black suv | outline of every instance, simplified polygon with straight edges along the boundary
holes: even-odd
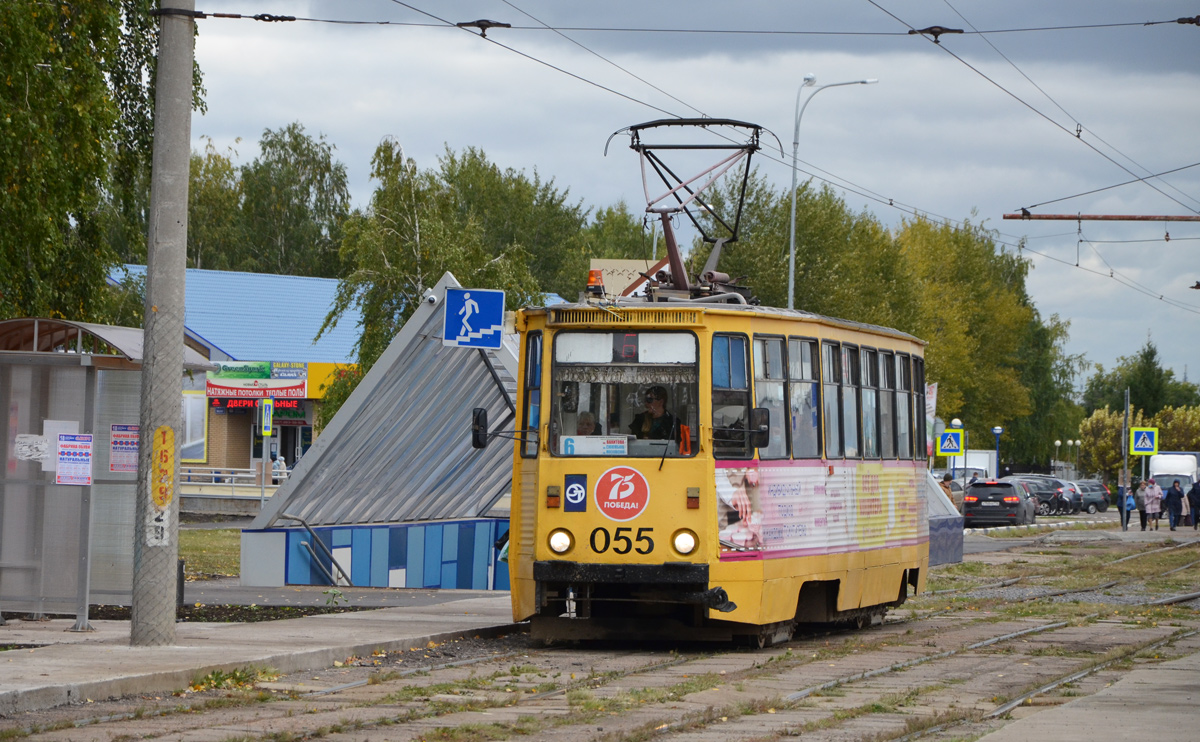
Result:
[[[1008,481],[982,480],[966,487],[963,507],[964,525],[968,527],[988,525],[1024,525],[1035,522],[1037,507],[1033,493],[1021,481]]]
[[[1065,514],[1078,513],[1082,505],[1079,495],[1074,486],[1066,481],[1044,475],[1034,474],[1019,474],[1006,477],[1000,481],[1020,481],[1028,484],[1038,497],[1038,503],[1037,510],[1039,515],[1047,516],[1057,514]]]

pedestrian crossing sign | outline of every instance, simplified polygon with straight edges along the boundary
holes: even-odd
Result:
[[[959,456],[963,454],[962,439],[962,430],[946,430],[938,436],[937,447],[937,455],[942,456]]]
[[[1130,455],[1155,455],[1158,451],[1158,428],[1135,427],[1130,429]]]

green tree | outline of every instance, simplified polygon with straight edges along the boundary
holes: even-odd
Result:
[[[1095,373],[1087,380],[1083,395],[1083,405],[1088,414],[1101,407],[1107,406],[1114,410],[1123,408],[1125,388],[1129,389],[1131,407],[1145,410],[1150,417],[1166,406],[1191,406],[1200,405],[1200,389],[1194,384],[1176,379],[1173,370],[1162,368],[1156,346],[1148,338],[1146,343],[1135,355],[1120,357],[1112,370],[1107,372],[1097,363]]]
[[[333,157],[334,148],[321,134],[314,138],[306,134],[298,121],[278,130],[266,129],[260,141],[260,155],[241,170],[242,217],[246,254],[233,267],[240,270],[305,276],[338,277],[340,273],[338,254],[342,225],[349,211],[349,196],[345,165]]]
[[[237,154],[232,148],[223,153],[217,151],[211,139],[207,139],[204,154],[193,152],[190,159],[189,211],[187,258],[190,267],[223,270],[234,270],[244,257],[243,233],[240,207],[241,185],[238,168],[232,163]]]
[[[529,268],[530,256],[521,245],[509,244],[496,253],[473,214],[461,214],[453,198],[447,198],[447,186],[433,173],[420,173],[412,160],[405,160],[400,144],[387,139],[378,146],[372,160],[372,178],[378,182],[367,211],[355,212],[346,222],[340,257],[348,272],[339,282],[336,299],[321,332],[333,327],[351,306],[360,310],[362,333],[356,347],[356,368],[342,370],[327,389],[317,422],[319,427],[328,422],[421,302],[424,291],[432,286],[449,270],[463,285],[505,290],[510,309],[536,301],[541,291]]]
[[[1098,474],[1106,481],[1115,481],[1123,464],[1125,441],[1122,435],[1124,420],[1124,411],[1114,411],[1107,408],[1102,408],[1097,410],[1079,424],[1079,438],[1082,442],[1080,454],[1080,469],[1091,474]],[[1130,416],[1130,427],[1143,427],[1149,424],[1140,410]],[[1137,464],[1136,457],[1130,457],[1130,468],[1135,468]]]
[[[118,113],[107,88],[105,61],[117,51],[119,16],[105,3],[70,4],[19,1],[0,4],[0,185],[0,315],[5,316],[58,316],[79,319],[95,319],[101,310],[106,270],[117,261],[115,255],[101,240],[96,216]]]
[[[1029,391],[1030,414],[1013,419],[1006,428],[1001,456],[1007,461],[1012,461],[1020,470],[1048,463],[1053,455],[1053,442],[1080,428],[1084,415],[1082,407],[1073,401],[1075,379],[1085,363],[1081,355],[1069,355],[1065,349],[1070,324],[1054,314],[1046,321],[1035,311],[1024,334],[1018,354],[1021,384]]]
[[[531,257],[529,268],[541,289],[572,298],[577,295],[586,277],[586,271],[579,277],[579,259],[572,260],[572,248],[586,222],[587,214],[580,203],[570,203],[568,191],[557,189],[552,181],[542,182],[535,168],[532,177],[511,168],[503,170],[488,159],[482,150],[469,147],[460,153],[448,149],[439,160],[438,179],[441,185],[438,196],[439,209],[450,211],[460,224],[473,219],[482,231],[485,249],[493,255],[500,255],[513,245],[521,245]]]

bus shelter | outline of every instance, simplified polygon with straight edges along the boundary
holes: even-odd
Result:
[[[88,603],[127,604],[131,602],[143,335],[141,329],[31,318],[0,321],[0,405],[7,414],[7,424],[0,427],[6,459],[0,475],[0,624],[5,612],[76,614],[75,630],[87,630]],[[211,364],[195,348],[186,348],[184,373],[207,370]]]

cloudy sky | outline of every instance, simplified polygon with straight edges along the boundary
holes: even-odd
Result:
[[[348,168],[355,205],[364,206],[370,197],[369,158],[382,137],[394,136],[421,167],[432,167],[445,148],[480,147],[499,165],[537,172],[592,208],[623,200],[636,210],[645,206],[637,160],[620,138],[604,157],[607,136],[625,126],[667,116],[711,116],[755,122],[778,134],[786,153],[758,160],[765,174],[784,189],[789,184],[793,115],[798,86],[809,72],[822,84],[877,77],[879,84],[828,89],[804,112],[799,149],[801,176],[829,180],[855,209],[863,208],[893,227],[915,213],[986,223],[1011,250],[1023,240],[1032,266],[1029,288],[1040,312],[1071,320],[1069,351],[1109,367],[1153,338],[1167,367],[1200,381],[1200,289],[1200,222],[1002,221],[1002,215],[1029,205],[1038,214],[1198,215],[1200,209],[1200,26],[1174,23],[1200,10],[1192,1],[1027,0],[831,0],[726,2],[491,0],[448,2],[373,0],[197,0],[197,10],[251,15],[267,13],[361,24],[204,19],[195,52],[206,79],[208,114],[192,118],[195,148],[204,136],[251,159],[262,131],[297,121],[328,138]],[[482,38],[451,24],[479,19],[510,23]],[[969,32],[942,36],[940,45],[907,31],[935,25]],[[1178,169],[1175,173],[1118,187],[1123,182]]]

